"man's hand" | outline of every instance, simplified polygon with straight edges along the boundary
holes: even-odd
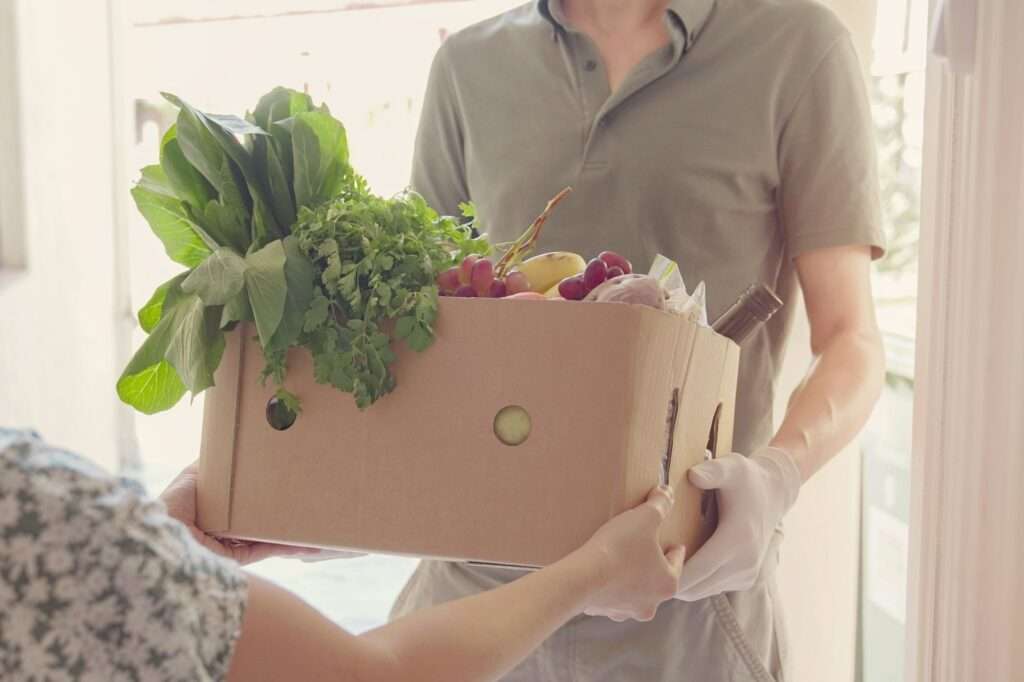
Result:
[[[784,515],[796,500],[801,481],[799,469],[787,453],[775,447],[765,447],[749,457],[734,453],[693,467],[687,474],[691,483],[702,490],[718,490],[719,523],[716,532],[683,567],[677,599],[694,601],[725,592],[746,590],[754,585],[774,530]]]
[[[249,564],[275,556],[309,556],[318,554],[320,550],[257,542],[250,542],[216,538],[205,533],[196,526],[196,486],[198,473],[196,465],[192,464],[180,473],[160,496],[167,508],[168,515],[185,525],[200,544],[217,554],[234,560],[243,565]]]

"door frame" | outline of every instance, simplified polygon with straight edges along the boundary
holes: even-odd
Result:
[[[1024,552],[1024,512],[1018,500],[1024,481],[1024,352],[1024,267],[1024,80],[1020,76],[1024,47],[1013,32],[1024,24],[1024,6],[1017,0],[945,0],[957,18],[950,28],[963,31],[976,18],[976,33],[965,36],[968,58],[953,65],[933,57],[929,63],[923,191],[912,484],[911,537],[906,673],[907,682],[948,682],[1015,679],[1024,663],[1024,652],[1016,639],[1024,625],[1024,587],[1015,572]]]

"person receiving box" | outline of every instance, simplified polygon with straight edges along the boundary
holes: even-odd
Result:
[[[37,434],[0,428],[0,679],[10,682],[50,680],[169,682],[226,680],[248,682],[482,682],[496,679],[569,618],[585,610],[623,618],[651,619],[658,605],[677,589],[684,548],[660,546],[659,531],[673,504],[671,490],[652,489],[647,501],[607,522],[578,551],[516,584],[424,611],[356,637],[339,628],[294,595],[238,567],[271,556],[316,552],[261,543],[221,542],[196,528],[196,470],[187,468],[156,501],[148,499],[135,484],[106,475],[83,458],[47,445]]]
[[[472,201],[493,243],[510,242],[532,219],[531,213],[566,185],[575,188],[546,225],[539,251],[575,251],[588,257],[609,249],[645,265],[660,253],[678,262],[687,282],[705,281],[712,320],[753,283],[768,283],[788,305],[742,345],[733,454],[692,468],[688,480],[698,488],[718,491],[720,518],[716,533],[684,565],[677,599],[662,606],[653,622],[616,623],[606,617],[575,617],[505,679],[512,682],[647,682],[785,679],[788,661],[774,576],[781,543],[780,522],[808,478],[851,441],[867,419],[883,384],[883,353],[872,302],[869,269],[883,250],[871,119],[860,64],[847,31],[829,10],[809,0],[537,0],[454,34],[443,43],[432,65],[417,137],[411,185],[442,213],[456,215],[461,202]],[[522,571],[426,560],[421,563],[393,607],[395,617],[514,581]],[[773,433],[775,384],[801,291],[810,324],[814,364],[792,397],[780,428]]]

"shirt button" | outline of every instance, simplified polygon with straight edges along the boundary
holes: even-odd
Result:
[[[596,61],[591,59],[592,60],[587,60],[584,64],[584,69],[589,72],[592,72],[596,70],[598,65]]]

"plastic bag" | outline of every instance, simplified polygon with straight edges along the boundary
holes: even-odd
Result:
[[[667,294],[666,309],[677,314],[683,315],[691,322],[709,327],[706,304],[706,287],[703,281],[699,282],[691,294],[687,292],[686,286],[678,265],[676,262],[658,253],[649,271],[649,275],[657,279]]]

